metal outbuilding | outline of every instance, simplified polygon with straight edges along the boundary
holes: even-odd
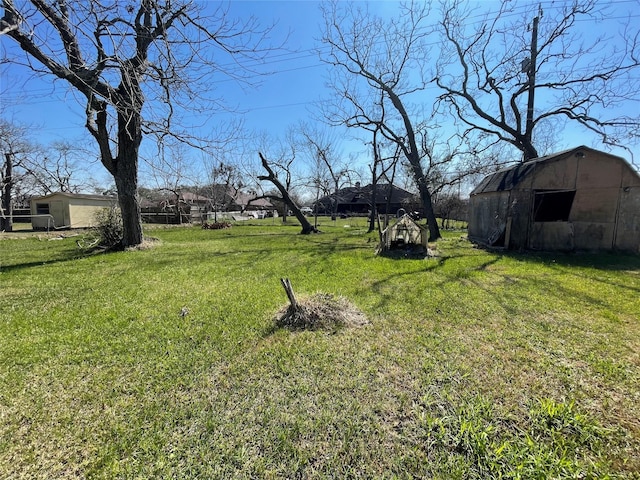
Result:
[[[572,149],[532,160],[487,176],[470,194],[470,215],[468,229],[469,239],[483,245],[513,249],[554,250],[566,251],[581,250],[595,251],[612,250],[640,253],[640,176],[623,158],[580,145]]]
[[[68,228],[85,228],[94,225],[96,214],[103,209],[114,207],[117,203],[117,198],[113,196],[78,194],[58,192],[43,196],[31,198],[31,210],[32,226],[34,230]]]

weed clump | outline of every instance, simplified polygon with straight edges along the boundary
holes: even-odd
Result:
[[[363,326],[369,323],[364,313],[359,310],[346,299],[342,297],[335,297],[329,294],[318,293],[312,296],[300,299],[295,307],[291,305],[282,308],[275,316],[275,326],[279,328],[286,328],[290,330],[335,330],[345,327]]]
[[[231,228],[231,223],[223,221],[219,222],[212,222],[210,223],[206,221],[202,223],[202,229],[214,230]]]

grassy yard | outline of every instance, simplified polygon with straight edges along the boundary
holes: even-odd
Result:
[[[299,227],[283,227],[270,220],[219,231],[184,228],[160,229],[146,232],[161,240],[153,249],[88,256],[77,249],[75,237],[49,241],[45,236],[0,241],[0,478],[443,478],[640,478],[640,260],[638,256],[491,253],[471,247],[461,232],[449,233],[436,245],[439,257],[423,260],[374,257],[375,234],[368,235],[363,221],[324,222],[321,235],[299,236]],[[291,331],[273,328],[273,316],[287,301],[279,277],[289,277],[299,297],[320,292],[344,296],[368,316],[369,325],[332,331]]]

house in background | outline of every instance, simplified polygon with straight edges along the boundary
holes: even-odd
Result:
[[[313,204],[312,208],[316,209],[319,214],[332,214],[335,202],[337,201],[337,209],[336,213],[340,214],[361,215],[367,215],[371,210],[371,197],[373,186],[370,184],[362,188],[358,182],[356,185],[338,190],[338,192],[320,198]],[[378,213],[383,214],[389,213],[395,215],[401,209],[408,211],[418,210],[421,207],[416,195],[393,185],[385,184],[376,184],[376,209]]]
[[[558,250],[562,251],[583,250],[616,250],[640,253],[640,177],[624,159],[589,147],[582,146],[532,160],[487,176],[470,194],[469,239],[482,245],[502,247],[510,249]]]
[[[234,197],[234,202],[237,208],[236,209],[246,213],[246,211],[255,212],[265,211],[272,212],[275,208],[274,204],[267,198],[258,198],[255,194],[238,191]]]
[[[103,209],[114,207],[117,203],[117,198],[113,196],[78,194],[59,192],[31,198],[31,223],[34,230],[68,228],[85,228],[95,225],[95,215]]]

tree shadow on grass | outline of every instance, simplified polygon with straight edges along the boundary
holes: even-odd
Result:
[[[540,251],[519,251],[480,249],[489,254],[493,253],[502,257],[508,258],[533,264],[542,264],[554,267],[572,267],[589,268],[606,271],[615,271],[640,270],[640,255],[617,252],[562,252]]]
[[[89,257],[95,254],[82,252],[79,248],[71,248],[59,252],[53,257],[41,260],[28,262],[23,262],[11,264],[7,264],[3,261],[0,262],[0,273],[6,273],[33,268],[51,265],[73,261]]]
[[[620,253],[574,253],[540,252],[508,253],[504,252],[505,257],[534,265],[543,265],[556,273],[575,276],[577,283],[586,277],[593,281],[628,290],[635,294],[640,294],[640,288],[618,282],[604,272],[623,272],[627,271],[640,273],[640,256]],[[594,275],[590,274],[589,270],[604,273]]]
[[[401,277],[406,277],[409,285],[412,276],[428,272],[439,273],[443,278],[433,283],[433,288],[445,288],[446,285],[458,282],[467,282],[477,288],[488,291],[503,288],[513,292],[516,284],[527,285],[534,289],[550,292],[554,298],[567,298],[578,295],[587,303],[598,307],[615,308],[608,299],[584,293],[577,288],[572,290],[570,283],[554,281],[557,275],[561,275],[565,278],[575,277],[576,286],[585,279],[615,288],[629,291],[631,295],[638,296],[640,289],[632,277],[629,282],[619,281],[615,272],[633,271],[640,272],[640,256],[618,253],[569,253],[547,252],[512,252],[504,250],[473,250],[466,246],[461,250],[445,255],[424,260],[418,268],[391,274],[371,284],[371,288],[382,295],[380,307],[390,300],[395,294],[383,295],[384,286]],[[483,272],[501,279],[500,283],[487,282],[477,275]],[[515,265],[513,261],[532,265],[530,270],[514,267],[512,272],[510,265]],[[535,272],[538,266],[545,267],[548,272],[538,277]],[[511,311],[513,307],[504,301],[505,311]],[[491,268],[499,265],[506,261],[504,268]],[[473,262],[474,256],[479,262]],[[405,259],[395,258],[400,261]]]
[[[599,308],[605,308],[615,311],[617,307],[615,298],[610,298],[604,295],[586,293],[580,286],[583,282],[588,281],[602,285],[602,290],[609,286],[627,292],[634,298],[639,298],[640,288],[634,277],[622,277],[614,272],[636,271],[640,274],[640,256],[616,253],[570,253],[548,252],[510,252],[506,251],[490,252],[496,257],[477,266],[472,271],[484,271],[502,280],[499,284],[484,281],[480,276],[455,274],[438,283],[437,287],[443,287],[447,284],[457,281],[467,282],[475,287],[494,294],[496,299],[506,312],[513,314],[518,313],[516,308],[507,300],[521,290],[524,297],[529,291],[545,292],[549,305],[558,302],[562,303],[565,299],[578,298],[586,304]],[[531,265],[530,269],[520,267],[512,272],[507,264],[504,271],[500,269],[489,270],[491,266],[498,264],[504,260],[513,260]],[[540,265],[546,269],[541,274],[536,272]],[[629,282],[622,281],[623,278],[628,278]]]
[[[592,268],[602,270],[640,270],[640,255],[636,255],[616,252],[562,252],[540,251],[517,251],[484,249],[477,247],[479,249],[489,254],[498,254],[507,258],[538,264],[554,265],[566,267],[577,267]]]

